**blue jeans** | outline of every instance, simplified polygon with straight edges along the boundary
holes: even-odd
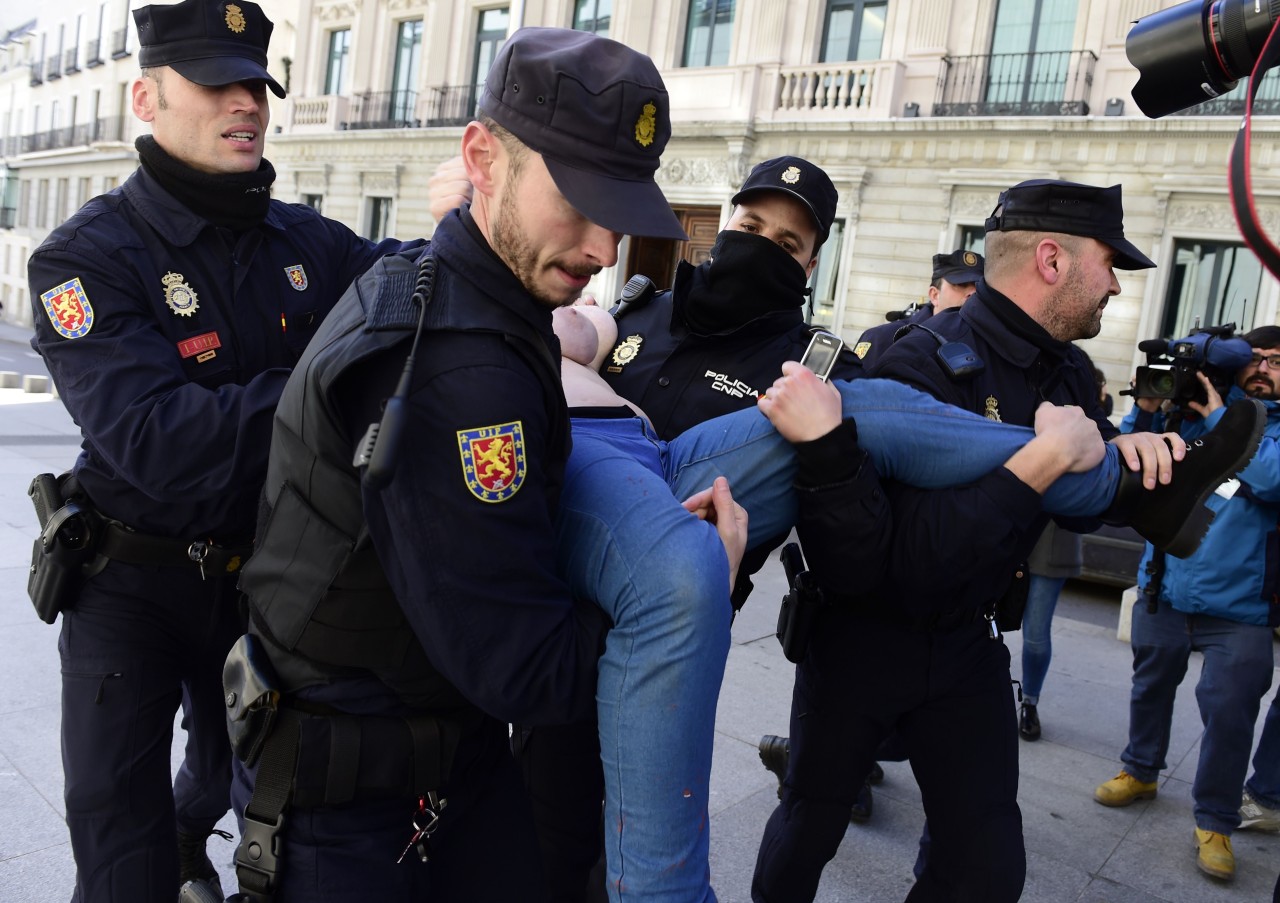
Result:
[[[1129,742],[1122,755],[1124,770],[1142,782],[1155,781],[1166,766],[1175,693],[1186,672],[1191,650],[1203,652],[1202,674],[1195,691],[1204,729],[1193,791],[1195,824],[1202,829],[1230,835],[1240,823],[1238,813],[1260,701],[1271,685],[1273,667],[1272,636],[1269,627],[1179,612],[1162,599],[1154,615],[1140,602],[1134,609],[1131,635],[1134,658],[1134,670],[1130,709]]]
[[[1254,799],[1264,806],[1274,809],[1280,808],[1280,704],[1279,697],[1273,696],[1253,760],[1253,775],[1245,785]]]
[[[1065,578],[1054,578],[1032,573],[1029,579],[1028,597],[1023,617],[1022,630],[1023,637],[1022,654],[1022,696],[1025,703],[1038,706],[1039,697],[1050,663],[1052,654],[1051,631],[1052,619],[1061,590],[1065,583]]]
[[[789,531],[797,513],[791,487],[796,465],[792,448],[757,410],[749,409],[711,420],[665,444],[638,418],[575,421],[573,450],[566,469],[557,539],[560,569],[576,595],[595,600],[614,621],[599,666],[597,704],[606,793],[605,811],[608,888],[612,901],[632,895],[655,901],[713,901],[708,872],[707,796],[716,704],[729,644],[730,605],[727,560],[714,527],[688,515],[677,501],[709,486],[717,475],[727,475],[736,500],[749,511],[749,546]],[[839,383],[846,416],[856,417],[860,441],[883,476],[928,489],[970,482],[998,467],[1034,435],[1031,429],[997,423],[946,405],[905,385],[883,379]],[[1113,450],[1096,470],[1058,481],[1045,499],[1054,513],[1096,514],[1110,503],[1121,463]]]

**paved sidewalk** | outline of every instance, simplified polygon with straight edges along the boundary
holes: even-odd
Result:
[[[1029,858],[1024,901],[1111,903],[1269,901],[1280,863],[1280,836],[1240,832],[1234,836],[1238,875],[1230,886],[1201,876],[1194,863],[1190,790],[1201,731],[1192,689],[1200,667],[1196,655],[1176,708],[1168,773],[1162,775],[1159,798],[1123,809],[1106,809],[1092,802],[1092,787],[1115,774],[1126,734],[1130,657],[1127,645],[1114,639],[1119,592],[1071,583],[1054,624],[1054,661],[1040,708],[1045,737],[1038,743],[1021,745],[1021,800]],[[0,707],[0,903],[63,903],[70,897],[74,870],[65,830],[59,745],[59,680],[56,629],[38,621],[26,596],[25,584],[35,520],[25,489],[34,473],[67,468],[78,450],[77,432],[58,400],[14,390],[0,390]],[[748,901],[750,877],[764,822],[776,804],[775,782],[760,764],[755,746],[763,733],[786,733],[792,672],[772,634],[783,580],[775,561],[763,575],[753,599],[737,622],[718,714],[711,808],[713,882],[722,903]],[[889,763],[884,784],[875,790],[875,816],[868,826],[851,826],[836,859],[827,867],[817,899],[821,903],[901,900],[907,892],[923,815],[918,792],[907,765]],[[231,845],[212,840],[209,847],[231,888]],[[1016,663],[1021,637],[1012,633],[1008,642]]]

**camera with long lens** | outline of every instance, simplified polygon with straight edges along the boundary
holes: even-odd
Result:
[[[1225,396],[1233,383],[1236,372],[1251,362],[1252,348],[1243,338],[1234,337],[1236,325],[1231,323],[1220,326],[1197,329],[1186,337],[1172,340],[1161,339],[1147,340],[1139,343],[1139,349],[1147,354],[1147,365],[1137,368],[1133,389],[1121,391],[1136,398],[1167,399],[1181,407],[1192,401],[1204,404],[1207,400],[1207,395],[1196,374],[1203,372],[1221,396]]]
[[[1137,20],[1126,39],[1126,55],[1141,75],[1131,94],[1142,112],[1150,118],[1159,118],[1233,91],[1240,79],[1249,76],[1280,13],[1280,0],[1190,0]]]

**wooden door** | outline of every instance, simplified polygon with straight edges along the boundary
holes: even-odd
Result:
[[[626,276],[641,274],[648,276],[660,289],[671,286],[677,263],[683,259],[696,265],[706,260],[719,230],[720,209],[716,207],[691,207],[687,208],[673,208],[690,239],[686,242],[652,238],[632,238],[625,269]]]

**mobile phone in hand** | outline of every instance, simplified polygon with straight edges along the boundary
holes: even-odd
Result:
[[[834,366],[844,343],[840,338],[830,332],[818,331],[813,334],[810,344],[799,362],[815,373],[820,380],[825,382]]]

